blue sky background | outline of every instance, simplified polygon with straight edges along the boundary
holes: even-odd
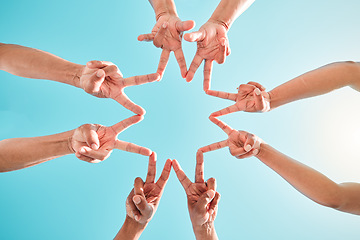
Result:
[[[113,239],[125,219],[125,200],[137,175],[145,178],[147,169],[147,157],[115,150],[107,160],[100,164],[87,164],[70,155],[27,169],[0,174],[0,239]],[[215,64],[212,79],[212,89],[234,92],[241,83],[257,81],[270,89],[303,73],[331,62],[349,60],[358,61],[360,54],[359,12],[360,2],[355,0],[258,1],[236,20],[228,34],[232,52],[223,65]],[[73,62],[83,64],[94,59],[111,61],[118,65],[125,77],[155,72],[161,51],[149,43],[137,42],[138,34],[150,32],[155,22],[153,10],[147,1],[44,1],[13,0],[1,3],[0,12],[0,42],[18,44],[47,51]],[[274,172],[255,158],[240,160],[233,158],[225,148],[205,155],[205,178],[215,177],[222,197],[215,225],[220,239],[359,239],[359,217],[319,206],[300,194]],[[266,114],[236,113],[221,118],[231,127],[255,133],[278,150],[318,170],[337,182],[350,181],[360,182],[358,151],[360,144],[359,112],[360,96],[358,92],[345,88],[326,95],[289,104]],[[126,89],[127,96],[148,110],[144,120],[121,134],[118,138],[151,148],[158,153],[158,176],[167,158],[176,158],[193,181],[196,150],[202,146],[225,139],[226,135],[208,120],[208,114],[231,104],[227,101],[207,96],[202,90],[202,66],[191,84],[182,79],[175,59],[172,54],[163,81]],[[76,88],[54,82],[16,77],[0,71],[0,78],[3,84],[0,90],[0,139],[48,135],[73,129],[85,123],[113,124],[131,116],[130,112],[112,100],[95,98]],[[194,239],[188,212],[185,194],[173,171],[156,214],[140,239]],[[196,30],[209,18],[219,1],[192,1],[176,0],[179,18],[196,20]],[[196,44],[184,42],[183,47],[188,67],[196,51]]]

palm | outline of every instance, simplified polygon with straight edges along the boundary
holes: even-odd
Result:
[[[160,200],[162,193],[163,189],[158,185],[155,183],[146,183],[145,181],[144,188],[144,194],[148,203],[152,205],[153,205],[154,209],[156,209]]]
[[[182,32],[179,31],[176,27],[176,25],[181,23],[182,22],[178,17],[170,15],[165,15],[160,17],[152,30],[152,34],[155,36],[159,31],[165,23],[167,25],[167,29],[164,33],[163,37],[159,40],[160,46],[162,49],[166,49],[172,51],[174,51],[180,48],[181,48],[181,43],[182,35],[181,37]]]

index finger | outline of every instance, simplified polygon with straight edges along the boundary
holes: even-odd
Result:
[[[115,98],[113,99],[115,100],[122,105],[122,106],[136,114],[140,115],[144,115],[145,114],[145,110],[141,107],[130,100],[124,92],[123,91]]]
[[[141,121],[144,117],[139,115],[135,115],[122,121],[118,123],[117,123],[110,127],[116,134],[118,134],[130,126]]]
[[[224,141],[217,142],[203,147],[198,150],[201,151],[205,153],[206,152],[217,150],[225,147],[228,146],[228,140],[222,140]]]
[[[162,76],[165,70],[169,59],[170,51],[171,50],[163,49],[162,53],[161,54],[158,67],[157,72],[158,73]]]
[[[152,152],[150,149],[144,147],[128,142],[123,141],[116,139],[115,146],[115,148],[121,150],[129,152],[135,153],[146,156],[150,156]]]
[[[187,68],[185,58],[182,50],[181,47],[180,48],[174,51],[175,57],[177,61],[181,71],[181,75],[184,79],[185,78],[187,70]]]
[[[222,91],[208,90],[206,93],[209,95],[217,97],[224,99],[235,101],[236,101],[237,95],[238,94],[225,92]]]
[[[210,121],[211,121],[222,129],[225,133],[229,135],[233,130],[232,128],[225,123],[218,119],[214,117],[209,116],[211,117],[209,117]]]
[[[149,158],[148,171],[145,183],[154,183],[156,174],[156,154],[154,151],[150,156]]]
[[[195,178],[195,182],[198,183],[204,183],[204,167],[203,152],[199,150],[198,149],[196,156],[196,161]]]
[[[156,184],[158,185],[160,189],[163,189],[167,182],[168,181],[171,169],[172,161],[169,159],[168,158],[165,164],[162,172]]]
[[[157,73],[152,73],[154,74],[149,74],[145,75],[135,76],[123,79],[125,87],[133,86],[137,85],[141,85],[147,83],[156,81],[160,79],[160,75]]]
[[[210,89],[211,77],[213,62],[212,60],[207,59],[205,60],[204,69],[204,80],[203,87],[204,91],[206,91]]]
[[[194,57],[193,61],[192,62],[186,75],[186,81],[189,82],[192,80],[195,74],[195,73],[199,67],[201,63],[203,60],[203,59],[200,55],[196,54]]]
[[[185,191],[187,194],[189,186],[192,184],[192,183],[181,168],[177,160],[173,160],[172,163],[172,165],[177,176]]]

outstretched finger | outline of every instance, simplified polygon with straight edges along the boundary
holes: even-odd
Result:
[[[153,151],[149,158],[148,171],[145,183],[153,183],[155,182],[156,170],[156,153],[154,152]]]
[[[168,158],[165,164],[162,172],[156,184],[158,185],[160,189],[163,189],[165,186],[169,178],[170,173],[171,169],[172,161],[169,159]]]
[[[177,161],[178,160],[173,160],[172,163],[172,165],[177,176],[184,189],[186,193],[188,193],[188,189],[189,187],[192,183],[181,168],[181,167]]]
[[[200,55],[196,54],[194,57],[193,61],[192,62],[186,75],[186,81],[189,82],[192,80],[195,74],[195,73],[199,67],[203,59]]]
[[[230,106],[220,110],[212,113],[211,116],[217,117],[220,116],[228,114],[235,112],[245,110],[243,109],[242,109],[236,104]]]
[[[130,100],[124,92],[123,92],[117,96],[114,100],[115,100],[123,106],[134,113],[139,115],[143,115],[145,114],[145,110],[141,107]]]
[[[234,130],[231,127],[222,121],[214,117],[210,116],[209,118],[211,122],[212,122],[221,128],[226,134],[230,135],[230,133]]]
[[[188,31],[195,27],[195,22],[192,20],[188,20],[186,21],[180,21],[176,22],[176,25],[175,26],[178,32],[179,30],[179,32]]]
[[[235,101],[236,101],[237,96],[238,95],[234,93],[222,92],[223,91],[208,90],[206,93],[209,95],[217,97],[224,99]]]
[[[156,47],[161,48],[163,47],[163,41],[165,37],[166,29],[167,31],[168,23],[166,22],[164,23],[163,23],[161,27],[159,29],[154,37],[153,42],[153,43]]]
[[[183,53],[182,48],[180,48],[174,51],[175,57],[177,61],[181,71],[181,75],[184,79],[186,77],[187,69],[185,58]]]
[[[217,150],[228,146],[228,140],[222,140],[224,141],[217,142],[203,147],[198,150],[201,151],[205,153],[206,152]]]
[[[143,34],[139,35],[137,39],[139,40],[137,41],[148,41],[146,42],[153,41],[155,36],[155,34],[153,33],[149,33],[151,34]]]
[[[184,35],[184,39],[187,41],[191,42],[200,41],[204,40],[206,35],[205,31],[196,31],[191,33],[187,33]]]
[[[128,118],[117,123],[112,126],[111,127],[116,134],[118,134],[123,131],[130,126],[139,122],[143,120],[144,117],[139,115],[135,115],[133,116]]]
[[[152,152],[150,149],[140,146],[137,145],[129,142],[122,141],[117,139],[115,144],[115,148],[121,150],[129,152],[135,153],[146,156],[150,156]]]
[[[196,161],[195,178],[195,182],[198,183],[204,183],[204,165],[203,152],[200,150],[198,150],[196,156]]]
[[[125,87],[133,86],[137,85],[141,85],[147,83],[153,82],[159,80],[160,80],[160,76],[158,73],[155,73],[151,74],[137,76],[135,76],[123,79]]]
[[[162,76],[165,70],[169,59],[170,51],[171,50],[163,49],[162,53],[161,54],[158,67],[157,72],[158,73]]]
[[[203,71],[204,76],[203,89],[205,92],[209,90],[210,89],[211,79],[212,68],[213,64],[213,60],[206,59],[205,61],[204,68],[204,73]]]

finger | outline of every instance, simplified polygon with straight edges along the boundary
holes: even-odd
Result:
[[[158,73],[159,73],[162,77],[165,70],[169,59],[170,51],[171,50],[163,49],[162,53],[161,54],[158,67],[157,72]]]
[[[244,150],[247,152],[251,151],[252,149],[255,145],[255,140],[252,136],[248,134],[246,139],[244,143]]]
[[[75,155],[77,158],[83,161],[91,163],[97,163],[101,161],[97,161],[94,159],[81,154],[78,152],[76,152]]]
[[[178,49],[174,51],[175,57],[177,61],[181,71],[181,75],[184,79],[186,77],[187,69],[185,58],[183,52],[181,48]]]
[[[225,147],[228,146],[228,140],[222,140],[224,141],[217,142],[203,147],[198,150],[202,151],[203,153],[207,152],[217,150]]]
[[[203,152],[200,150],[198,150],[196,156],[196,161],[195,178],[195,182],[198,183],[204,183],[204,165]]]
[[[143,116],[135,115],[131,117],[130,117],[111,126],[112,130],[117,134],[118,134],[126,129],[130,126],[139,122],[143,120],[144,117]]]
[[[237,94],[225,92],[212,90],[208,90],[206,93],[209,95],[217,97],[224,99],[235,101],[236,101]]]
[[[215,195],[215,196],[211,202],[209,208],[209,213],[212,214],[216,209],[218,205],[219,200],[220,201],[221,196],[217,191]]]
[[[101,149],[102,150],[94,150],[90,148],[86,147],[82,147],[79,151],[80,154],[87,157],[92,158],[94,160],[105,161],[103,160],[107,159],[110,154],[110,151]]]
[[[230,150],[230,154],[235,157],[237,157],[245,154],[248,152],[242,147],[232,147],[228,150]]]
[[[176,22],[176,25],[175,26],[178,32],[179,30],[179,32],[188,31],[195,27],[195,22],[192,20],[188,20],[186,21],[180,21]]]
[[[95,150],[97,150],[98,149],[100,145],[98,135],[96,131],[98,130],[98,127],[95,126],[91,124],[87,124],[85,125],[84,125],[80,128],[83,136],[88,146]]]
[[[232,128],[222,121],[214,117],[211,116],[209,117],[210,121],[211,121],[222,129],[226,134],[230,135],[230,134],[233,130]]]
[[[250,81],[251,82],[246,83],[252,85],[258,88],[262,91],[265,91],[267,89],[265,87],[260,84],[259,83]]]
[[[129,142],[122,141],[117,139],[115,143],[115,148],[121,150],[129,152],[135,153],[146,156],[150,156],[152,152],[150,149],[140,146],[137,145]]]
[[[241,94],[245,95],[250,93],[254,91],[257,88],[253,85],[247,84],[241,84],[238,89],[240,90],[238,92]]]
[[[141,85],[147,83],[153,82],[159,80],[160,80],[160,76],[158,73],[155,73],[151,74],[137,76],[135,76],[123,79],[125,87],[133,86],[137,85]]]
[[[191,42],[200,41],[204,40],[206,35],[205,31],[196,31],[191,33],[187,33],[184,35],[184,39],[187,41]]]
[[[134,189],[132,189],[126,200],[126,209],[128,214],[131,214],[131,216],[129,215],[130,217],[134,219],[137,216],[141,216],[141,214],[139,210],[137,208],[133,200],[132,200],[134,196]]]
[[[208,189],[213,190],[215,193],[216,191],[216,187],[217,187],[216,183],[216,179],[214,178],[209,178],[206,183],[207,183]]]
[[[155,36],[154,35],[153,43],[156,47],[161,48],[163,47],[163,44],[162,43],[165,37],[165,35],[168,25],[168,23],[164,23],[159,29]]]
[[[136,221],[140,221],[143,216],[147,218],[151,216],[152,209],[151,207],[146,200],[146,199],[144,196],[136,195],[132,198],[133,201],[140,213],[140,215],[135,215],[135,219]]]
[[[227,42],[226,38],[222,38],[218,41],[220,42],[219,51],[219,52],[216,57],[218,57],[214,60],[219,64],[221,64],[225,62],[226,54],[226,40]]]
[[[112,64],[112,65],[107,66],[101,69],[105,72],[106,77],[107,76],[109,76],[116,79],[122,78],[123,76],[122,74],[116,65]]]
[[[172,165],[177,176],[177,177],[182,185],[186,193],[188,192],[188,189],[189,187],[192,183],[181,168],[181,167],[177,161],[178,160],[173,160],[172,163]]]
[[[154,183],[156,174],[156,153],[154,152],[153,151],[149,158],[148,171],[145,183]]]
[[[143,34],[139,35],[137,39],[139,40],[137,41],[148,41],[146,42],[153,41],[155,36],[155,34],[153,33],[149,33],[151,34]]]
[[[235,112],[239,111],[243,111],[244,109],[241,108],[236,104],[230,106],[220,110],[212,113],[211,116],[217,117],[220,116],[229,114]]]
[[[144,115],[146,112],[143,108],[131,101],[123,91],[121,94],[117,96],[115,100],[119,103],[124,107],[136,114],[140,115]]]
[[[186,81],[189,82],[192,80],[195,74],[195,73],[199,67],[203,59],[200,55],[196,54],[194,57],[193,61],[192,62],[186,75]]]
[[[102,61],[95,60],[87,62],[86,66],[90,68],[103,68],[109,65],[107,64],[110,62]]]
[[[211,75],[212,71],[213,61],[211,60],[205,60],[204,69],[204,78],[203,89],[205,92],[210,89],[211,79]]]
[[[197,206],[199,209],[200,210],[206,210],[206,209],[208,205],[213,199],[215,196],[215,192],[213,190],[209,190],[205,192],[204,192],[199,198],[197,202]]]
[[[247,152],[244,154],[236,156],[237,159],[242,159],[251,157],[257,154],[254,153],[254,151],[250,151],[248,152]]]
[[[165,164],[162,172],[156,184],[158,185],[160,189],[163,189],[165,186],[169,178],[170,173],[171,169],[172,161],[169,159],[168,158]]]
[[[226,52],[226,56],[229,56],[231,53],[231,49],[229,45],[228,44]]]
[[[265,109],[265,105],[263,97],[261,94],[261,91],[257,88],[256,88],[253,93],[254,103],[255,101],[255,107],[254,105],[255,109],[253,110],[258,111],[263,111]]]
[[[83,87],[85,91],[86,92],[90,94],[98,93],[100,90],[100,88],[105,79],[105,74],[103,70],[101,69],[99,69],[91,75],[89,79],[87,79]]]
[[[137,177],[136,179],[135,177],[134,184],[134,194],[136,195],[140,195],[144,197],[145,197],[143,190],[144,184],[143,180],[139,177]]]

